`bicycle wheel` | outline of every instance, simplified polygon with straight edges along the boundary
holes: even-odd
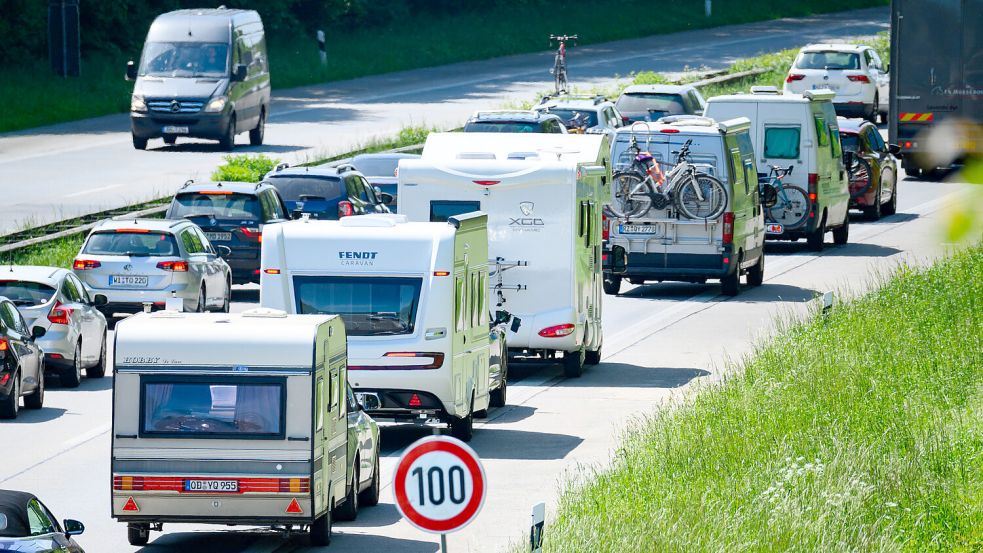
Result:
[[[873,172],[870,164],[866,159],[854,154],[852,163],[848,169],[849,187],[850,193],[852,198],[856,198],[865,194],[870,188],[873,183]]]
[[[567,91],[567,78],[565,66],[561,64],[555,72],[555,81],[556,93],[560,94]]]
[[[642,216],[650,210],[651,200],[645,193],[639,191],[645,189],[641,185],[643,181],[642,177],[632,172],[620,172],[614,174],[612,180],[612,188],[614,192],[614,196],[609,207],[611,212],[618,218],[629,218]]]
[[[806,222],[810,209],[810,205],[807,194],[803,189],[795,186],[784,185],[778,191],[778,202],[772,207],[767,210],[768,220],[782,225],[787,229],[795,229],[800,227]]]
[[[717,219],[726,209],[728,199],[726,190],[723,184],[716,178],[704,173],[696,173],[695,179],[674,188],[673,197],[677,210],[689,219]],[[697,194],[697,188],[702,196],[702,201]]]

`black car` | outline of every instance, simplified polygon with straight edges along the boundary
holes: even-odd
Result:
[[[45,329],[37,326],[35,330],[29,330],[26,323],[14,304],[6,298],[0,296],[0,418],[12,419],[17,417],[21,399],[23,395],[25,408],[39,409],[43,406],[44,392],[44,373],[43,352],[34,339],[44,335]]]
[[[22,553],[84,553],[83,549],[75,542],[72,536],[82,534],[85,526],[77,520],[67,519],[61,525],[46,506],[32,494],[24,492],[8,490],[0,490],[0,551],[8,551]]]
[[[500,110],[477,112],[466,122],[462,132],[528,133],[550,133],[563,134],[567,133],[567,127],[561,117],[550,113],[531,110],[519,111]]]
[[[373,154],[361,154],[354,157],[350,162],[355,169],[363,174],[373,188],[392,197],[390,198],[383,197],[387,206],[391,212],[396,212],[398,201],[397,187],[398,167],[400,159],[419,159],[421,155],[402,153],[377,153]]]
[[[166,213],[166,219],[188,219],[199,226],[213,246],[227,246],[231,252],[224,256],[232,271],[232,284],[259,282],[262,225],[288,220],[286,208],[275,188],[269,184],[235,183],[196,183],[189,181],[176,194]]]
[[[335,166],[289,167],[282,165],[265,176],[264,185],[275,188],[283,199],[289,216],[296,219],[306,215],[312,219],[327,220],[337,220],[342,217],[375,213],[389,213],[384,201],[389,199],[387,194],[378,194],[362,174],[348,163]]]

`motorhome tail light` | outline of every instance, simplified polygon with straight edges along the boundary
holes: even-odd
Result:
[[[500,183],[502,181],[494,180],[474,180],[473,182],[476,184],[483,186],[490,186],[495,185]]]
[[[75,259],[73,265],[73,269],[78,270],[89,270],[101,267],[101,262],[95,260],[79,259]]]
[[[73,309],[65,306],[61,302],[56,300],[54,305],[47,317],[50,322],[54,324],[59,324],[66,325],[70,324],[69,318],[73,312]]]
[[[287,507],[285,512],[289,514],[302,514],[303,511],[298,502],[296,498],[293,498]]]
[[[732,212],[727,212],[723,214],[723,244],[729,244],[733,243],[735,214]]]
[[[281,274],[281,273],[280,269],[272,268],[268,268],[263,270],[264,273],[267,274],[273,275],[277,275]]]
[[[792,82],[801,80],[805,78],[805,74],[798,74],[790,73],[786,78],[785,82],[789,83]]]
[[[661,133],[665,133],[669,134],[680,133],[679,129],[669,128],[665,128],[660,130]]]
[[[566,324],[556,325],[544,328],[538,332],[539,336],[548,338],[563,337],[570,335],[576,330],[576,325],[568,323]]]
[[[132,512],[139,512],[139,508],[137,504],[131,495],[127,500],[122,508],[123,511]]]
[[[449,276],[451,272],[447,271],[434,271],[433,275],[438,277]]]
[[[431,359],[431,363],[421,364],[400,365],[387,368],[402,369],[436,369],[442,366],[444,358],[444,353],[440,352],[388,352],[382,357],[391,358],[427,358]]]
[[[610,230],[610,221],[606,215],[602,212],[602,240],[606,241],[609,240]]]
[[[809,173],[808,178],[808,194],[810,202],[815,202],[818,197],[818,173]]]
[[[408,402],[408,406],[413,407],[422,407],[422,402],[417,393],[413,393],[410,398]]]
[[[240,230],[243,236],[250,239],[254,239],[262,241],[262,233],[260,229],[256,227],[240,227]]]
[[[870,83],[870,79],[865,75],[848,75],[847,77],[849,81],[864,83]]]
[[[354,210],[353,205],[350,201],[345,200],[338,202],[338,214],[339,218],[350,216],[354,215]]]
[[[157,263],[157,268],[168,271],[175,272],[187,272],[189,267],[187,262],[183,261],[165,261]]]

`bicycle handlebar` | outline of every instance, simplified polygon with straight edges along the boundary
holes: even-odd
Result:
[[[775,165],[771,165],[770,168],[770,174],[774,174],[778,178],[780,179],[792,174],[794,167],[793,165],[790,165],[786,168]]]
[[[579,38],[578,35],[556,35],[550,34],[549,37],[550,41],[557,40],[561,42],[571,41],[575,41]]]

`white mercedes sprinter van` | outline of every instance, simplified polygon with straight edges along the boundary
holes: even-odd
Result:
[[[380,421],[449,424],[453,436],[468,442],[472,435],[474,414],[489,408],[489,311],[487,303],[488,267],[486,216],[480,212],[454,216],[441,223],[409,223],[405,216],[386,214],[346,217],[338,221],[300,220],[264,226],[260,304],[292,313],[323,313],[340,315],[346,325],[349,343],[349,380],[369,415]]]
[[[171,311],[138,314],[117,324],[115,336],[111,473],[112,517],[127,524],[129,544],[146,545],[151,529],[161,531],[164,523],[199,523],[274,527],[283,530],[309,529],[312,543],[325,546],[330,541],[332,510],[344,501],[347,491],[346,337],[342,319],[330,316],[289,316],[281,311],[257,309],[240,314],[188,314]]]

